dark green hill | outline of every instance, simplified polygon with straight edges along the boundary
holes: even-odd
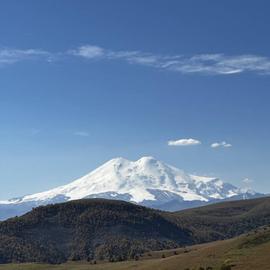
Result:
[[[115,201],[99,199],[94,199],[90,200],[82,200],[59,204],[39,207],[20,217],[10,219],[0,223],[0,263],[17,262],[38,262],[59,263],[68,260],[81,260],[104,259],[112,261],[117,260],[123,260],[134,257],[147,250],[156,250],[174,247],[192,243],[189,231],[181,228],[165,217],[161,215],[161,212],[121,201]]]
[[[188,228],[192,231],[195,242],[200,243],[231,238],[262,226],[270,224],[270,200],[269,196],[264,198],[235,201],[225,202],[181,211],[172,213],[171,216],[175,223],[184,228]]]
[[[20,217],[10,219],[0,223],[0,263],[19,262],[36,262],[59,263],[69,260],[101,260],[118,261],[135,258],[146,251],[168,249],[188,245],[230,238],[255,229],[261,226],[270,224],[270,197],[250,200],[228,202],[172,213],[159,211],[121,201],[98,199],[81,200],[35,208],[30,212]]]

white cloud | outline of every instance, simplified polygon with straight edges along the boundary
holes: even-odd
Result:
[[[98,46],[86,45],[77,48],[76,50],[70,51],[72,55],[78,56],[90,59],[97,58],[111,60],[123,60],[128,63],[168,70],[186,74],[191,73],[199,73],[213,75],[227,75],[248,72],[252,72],[260,74],[266,74],[270,75],[270,58],[256,55],[236,55],[214,54],[184,55],[159,55],[137,51],[118,51],[108,50]]]
[[[138,51],[126,50],[118,51],[104,48],[96,45],[87,44],[71,50],[65,50],[61,52],[52,53],[41,49],[22,49],[0,48],[0,66],[11,64],[21,61],[35,59],[42,59],[48,62],[52,62],[59,58],[66,59],[62,56],[79,57],[91,60],[123,61],[129,64],[144,66],[185,74],[196,74],[219,75],[229,75],[250,72],[260,74],[270,75],[270,57],[246,54],[242,55],[208,54],[209,53],[190,55],[163,55]]]
[[[29,49],[25,50],[17,49],[0,48],[0,65],[2,66],[4,65],[13,64],[20,61],[27,60],[36,59],[45,58],[49,60],[51,55],[49,52],[43,50],[35,49]]]
[[[253,180],[248,178],[246,178],[242,180],[243,183],[247,185],[251,184],[252,182],[253,184]]]
[[[202,143],[200,141],[195,139],[189,138],[190,139],[186,139],[172,140],[168,141],[168,145],[171,146],[185,146],[198,145]]]
[[[89,59],[93,59],[97,58],[111,60],[123,60],[131,64],[148,65],[155,66],[159,65],[160,61],[157,56],[148,53],[144,53],[137,51],[116,51],[108,50],[98,46],[92,45],[86,45],[82,46],[77,48],[77,49],[69,51],[68,53],[72,55],[77,56],[83,57]]]
[[[90,59],[96,58],[104,56],[104,49],[100,47],[91,45],[84,45],[86,46],[82,46],[75,50],[70,51],[71,54],[83,57]]]
[[[84,137],[88,137],[90,134],[88,132],[84,131],[78,131],[74,132],[74,135]]]
[[[224,141],[222,142],[216,142],[211,144],[212,149],[213,148],[217,148],[220,147],[227,148],[232,147],[232,144],[228,143]]]

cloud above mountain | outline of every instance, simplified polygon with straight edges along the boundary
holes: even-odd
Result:
[[[202,143],[200,141],[195,139],[190,138],[188,139],[184,139],[172,140],[168,141],[168,145],[171,146],[187,146],[198,145]]]
[[[249,184],[253,183],[253,180],[249,178],[246,178],[242,180],[243,183],[248,185]]]
[[[232,147],[232,144],[228,143],[224,141],[220,142],[216,142],[211,144],[211,147],[214,148],[227,148]]]

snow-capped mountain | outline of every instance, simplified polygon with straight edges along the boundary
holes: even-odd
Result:
[[[238,198],[236,199],[255,197],[261,195],[252,191],[243,191],[236,187],[217,178],[204,177],[188,174],[181,170],[157,160],[152,157],[143,157],[136,161],[132,161],[122,158],[116,158],[109,161],[83,177],[76,180],[69,184],[55,188],[51,190],[6,201],[0,201],[0,218],[5,218],[23,213],[38,205],[43,205],[85,198],[99,198],[118,199],[165,210],[178,210],[195,206],[206,204],[210,202]]]

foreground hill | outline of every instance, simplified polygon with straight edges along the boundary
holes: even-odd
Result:
[[[39,205],[44,205],[86,198],[100,198],[122,200],[162,210],[174,211],[225,200],[245,199],[262,196],[264,195],[248,190],[243,190],[223,181],[219,178],[198,176],[189,174],[179,169],[158,160],[152,157],[143,157],[136,161],[132,161],[122,158],[116,158],[109,161],[88,174],[66,185],[55,188],[50,190],[5,201],[0,201],[0,221],[16,215],[20,215]]]
[[[183,248],[151,252],[146,253],[136,261],[135,260],[122,262],[106,263],[97,260],[96,264],[86,262],[69,262],[64,264],[58,265],[32,264],[18,264],[0,265],[0,270],[87,270],[130,270],[134,269],[141,270],[153,270],[151,269],[163,270],[246,270],[250,269],[255,270],[269,270],[270,260],[269,254],[270,250],[270,228],[268,226],[256,230],[236,238],[199,245],[190,246]]]
[[[0,263],[19,262],[37,262],[60,263],[69,260],[84,260],[101,259],[113,261],[133,258],[147,250],[157,250],[171,248],[192,243],[192,239],[188,230],[182,228],[171,221],[164,216],[158,211],[120,201],[114,201],[98,199],[84,200],[39,207],[21,217],[10,219],[0,223]]]
[[[142,253],[157,250],[161,250],[231,238],[250,231],[264,225],[270,224],[270,197],[251,200],[228,202],[172,213],[155,210],[122,201],[98,199],[89,199],[38,207],[23,216],[10,219],[0,223],[0,263],[21,262],[61,263],[69,260],[76,261],[88,260],[109,261],[118,261],[139,258]]]

